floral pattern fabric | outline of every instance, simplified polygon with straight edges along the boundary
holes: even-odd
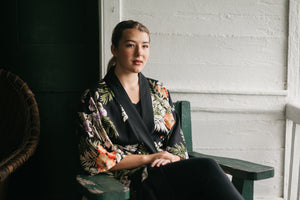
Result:
[[[81,99],[80,110],[78,113],[80,125],[79,130],[80,134],[79,149],[82,168],[90,174],[107,173],[113,176],[119,180],[125,185],[129,187],[130,183],[136,179],[143,180],[147,178],[147,166],[143,166],[138,168],[128,170],[108,171],[114,166],[122,160],[126,155],[135,154],[149,154],[151,153],[144,144],[133,134],[134,130],[134,122],[130,122],[130,118],[123,106],[119,104],[118,100],[115,98],[115,94],[104,80],[101,80],[96,88],[87,90],[83,94]],[[187,159],[188,157],[183,134],[181,130],[179,121],[167,89],[160,82],[151,79],[147,79],[148,85],[150,89],[150,93],[153,112],[154,129],[150,134],[157,152],[166,151],[179,156],[183,159]],[[141,94],[141,101],[143,101],[143,97]]]

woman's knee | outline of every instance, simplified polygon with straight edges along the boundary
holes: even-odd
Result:
[[[209,158],[199,158],[199,163],[200,161],[201,165],[204,165],[208,167],[212,167],[219,166],[217,162],[213,159]]]
[[[209,174],[209,173],[216,174],[214,173],[219,172],[223,173],[223,171],[219,165],[214,159],[208,158],[201,158],[199,165],[200,165],[206,169],[205,171]]]

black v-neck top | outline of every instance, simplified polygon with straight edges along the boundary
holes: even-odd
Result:
[[[139,102],[135,104],[133,102],[133,104],[135,108],[142,117],[142,110],[141,105],[141,101],[139,101]]]
[[[146,147],[150,153],[156,153],[157,149],[153,141],[152,136],[155,130],[155,127],[153,109],[149,79],[145,78],[142,73],[138,73],[139,80],[140,86],[140,104],[141,105],[137,104],[138,110],[133,104],[121,83],[117,77],[114,72],[115,68],[116,67],[112,67],[108,72],[104,78],[104,82],[106,83],[106,87],[110,89],[114,95],[113,102],[116,103],[122,107],[125,113],[122,112],[122,115],[127,114],[127,123],[122,125],[123,119],[119,116],[115,114],[110,117],[115,117],[119,119],[114,122],[118,123],[117,128],[126,125],[128,123],[129,127],[132,127],[132,131],[125,134],[120,134],[115,143],[124,144],[144,143]],[[128,142],[130,138],[135,138],[136,141],[134,141]],[[140,110],[141,112],[137,111]]]

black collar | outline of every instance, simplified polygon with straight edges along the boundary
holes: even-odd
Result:
[[[123,107],[126,112],[128,116],[128,122],[133,132],[140,142],[144,143],[150,151],[152,153],[156,153],[157,151],[154,144],[153,140],[151,136],[154,130],[154,123],[153,110],[150,89],[148,80],[140,73],[138,74],[139,78],[140,88],[140,98],[142,110],[142,116],[138,113],[131,101],[122,85],[117,77],[114,72],[115,68],[116,67],[112,67],[106,75],[104,79],[107,84],[112,90],[114,93],[116,101]]]

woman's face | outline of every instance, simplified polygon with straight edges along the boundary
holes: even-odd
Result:
[[[123,71],[125,73],[137,73],[141,72],[144,67],[145,66],[149,56],[150,52],[150,46],[149,35],[145,32],[140,31],[136,29],[127,29],[123,31],[123,32],[121,40],[119,41],[119,45],[117,48],[112,45],[112,51],[113,55],[117,58],[117,65],[116,67]]]

